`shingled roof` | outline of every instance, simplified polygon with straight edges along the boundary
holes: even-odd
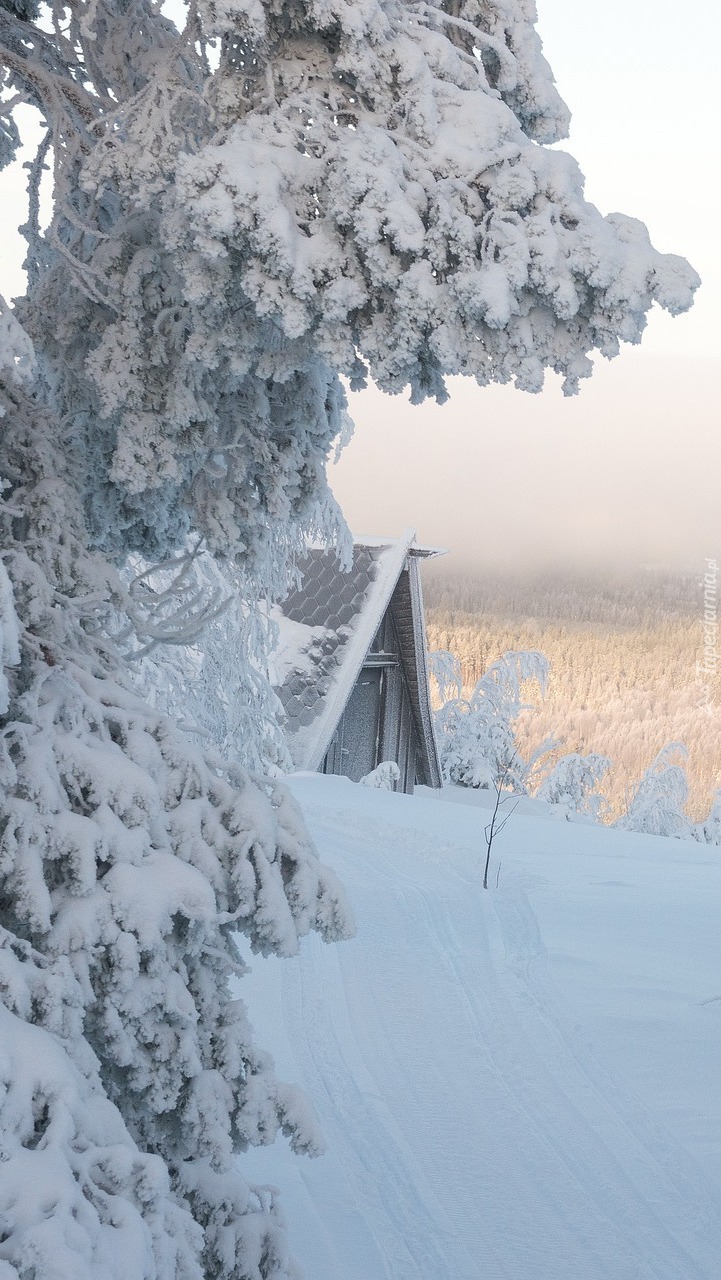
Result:
[[[424,627],[417,559],[436,552],[416,546],[414,531],[408,530],[399,539],[359,538],[353,544],[351,567],[344,570],[334,550],[311,548],[298,563],[300,583],[274,611],[280,634],[274,664],[276,689],[286,715],[285,729],[293,762],[298,769],[320,769],[333,734],[392,598],[422,756],[422,771],[430,785],[441,785],[429,700]]]

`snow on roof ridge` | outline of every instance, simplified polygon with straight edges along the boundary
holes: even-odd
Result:
[[[387,547],[396,546],[402,543],[408,548],[415,540],[416,533],[414,528],[407,527],[398,535],[351,535],[354,546],[377,547]]]
[[[407,554],[423,558],[428,558],[448,554],[448,548],[441,547],[418,543],[416,539],[416,531],[408,526],[398,537],[371,535],[352,535],[354,546],[370,547],[389,546],[403,542],[406,546]]]
[[[376,548],[389,548],[403,543],[408,554],[421,557],[430,557],[448,554],[448,548],[426,544],[417,543],[415,529],[409,526],[400,535],[387,535],[351,534],[352,546],[357,547]],[[330,553],[338,550],[334,545],[330,545],[314,538],[307,545],[308,550],[318,550]]]

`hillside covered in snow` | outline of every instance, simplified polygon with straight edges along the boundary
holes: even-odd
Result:
[[[411,797],[374,791],[339,778],[299,775],[290,780],[324,860],[341,875],[357,918],[357,939],[329,947],[310,937],[297,960],[255,959],[242,988],[261,1042],[273,1049],[281,1077],[301,1083],[316,1107],[329,1147],[317,1160],[300,1159],[278,1144],[243,1158],[244,1171],[257,1181],[281,1186],[295,1254],[309,1280],[715,1280],[721,1272],[721,1105],[721,933],[718,922],[721,858],[708,846],[550,820],[549,810],[524,800],[495,847],[490,891],[483,893],[480,873],[485,811],[476,804],[447,804],[425,791]]]
[[[649,569],[623,572],[595,569],[506,573],[471,569],[461,573],[441,561],[424,569],[424,588],[430,649],[451,650],[461,663],[464,687],[469,693],[483,672],[507,650],[540,650],[551,663],[544,697],[533,690],[527,700],[534,705],[521,712],[514,729],[521,755],[526,757],[548,737],[561,740],[564,751],[601,752],[612,764],[601,789],[609,804],[609,821],[623,814],[635,785],[658,751],[671,742],[683,742],[688,750],[689,814],[695,821],[706,817],[721,774],[721,673],[714,661],[705,662],[703,648],[704,585],[702,572],[683,574]]]

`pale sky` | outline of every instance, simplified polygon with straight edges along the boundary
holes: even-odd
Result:
[[[539,562],[648,563],[703,569],[704,557],[721,556],[721,439],[719,405],[721,310],[719,49],[721,45],[721,9],[716,0],[593,0],[538,0],[540,34],[560,90],[573,113],[569,148],[587,177],[587,195],[605,213],[618,210],[646,221],[657,249],[686,255],[704,280],[692,312],[675,320],[655,309],[640,347],[627,347],[614,362],[599,361],[596,374],[575,399],[564,399],[552,374],[542,395],[532,396],[507,388],[478,389],[470,380],[455,379],[449,404],[411,407],[403,397],[383,397],[374,388],[351,398],[356,435],[330,477],[354,533],[394,533],[415,526],[421,539],[490,564],[525,566]]]
[[[714,0],[608,0],[537,0],[544,50],[574,117],[568,147],[586,173],[588,197],[605,213],[618,210],[645,220],[658,249],[685,254],[704,280],[692,313],[674,320],[655,310],[640,348],[628,348],[612,363],[599,360],[597,372],[574,400],[564,398],[552,374],[542,395],[532,396],[507,388],[478,389],[470,380],[454,380],[449,404],[411,407],[405,397],[384,397],[373,388],[351,398],[356,433],[338,465],[330,468],[331,482],[354,532],[386,534],[414,526],[422,540],[453,549],[456,556],[520,568],[537,562],[652,563],[703,569],[704,557],[721,557],[721,434],[719,427],[721,256],[719,225],[721,202],[718,90],[721,6]],[[0,291],[9,297],[22,290],[22,247],[17,234],[18,175],[0,181]]]

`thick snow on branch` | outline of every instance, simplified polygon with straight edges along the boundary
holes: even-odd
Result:
[[[0,1006],[0,1101],[4,1116],[0,1168],[0,1219],[4,1233],[0,1254],[3,1277],[72,1277],[76,1280],[139,1280],[151,1275],[166,1280],[203,1280],[198,1261],[202,1246],[201,1232],[189,1215],[173,1202],[167,1168],[159,1157],[142,1153],[133,1141],[118,1110],[107,1099],[91,1061],[84,1072],[61,1037],[27,1021],[33,999],[58,1008],[74,994],[72,978],[61,970],[36,969],[30,956],[5,948],[0,953],[3,1002]],[[19,1016],[7,1006],[20,1007]]]
[[[34,351],[29,337],[18,323],[4,298],[0,297],[0,378],[11,385],[19,385],[29,382],[34,371]]]
[[[641,223],[617,214],[605,219],[584,198],[582,177],[572,157],[537,144],[563,134],[567,118],[539,49],[533,5],[476,3],[376,3],[307,6],[308,21],[298,30],[286,5],[265,14],[264,41],[254,56],[267,73],[250,84],[250,110],[229,123],[225,137],[179,163],[177,238],[198,252],[197,269],[221,270],[229,254],[238,253],[245,293],[259,315],[276,320],[290,341],[308,334],[331,366],[358,380],[368,372],[385,390],[443,397],[446,374],[469,373],[481,383],[513,380],[526,390],[539,390],[547,367],[563,373],[568,392],[590,373],[589,351],[614,356],[621,341],[638,342],[653,301],[675,312],[688,307],[698,278],[682,259],[656,254]]]

